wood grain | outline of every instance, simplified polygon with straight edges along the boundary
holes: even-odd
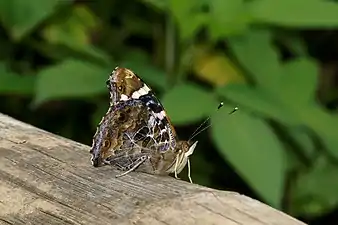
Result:
[[[260,202],[236,193],[215,190],[167,177],[154,176],[135,172],[117,179],[113,176],[117,173],[110,167],[95,168],[91,166],[90,161],[89,147],[39,129],[4,115],[0,113],[0,224],[87,224],[156,225],[177,225],[199,224],[207,225],[212,224],[219,225],[265,225],[269,224],[278,225],[302,225],[303,223]]]

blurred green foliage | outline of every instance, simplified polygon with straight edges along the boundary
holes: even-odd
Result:
[[[328,107],[328,103],[338,99],[337,85],[334,78],[325,72],[325,67],[334,57],[324,60],[308,52],[317,42],[306,41],[313,30],[324,33],[328,30],[333,33],[338,26],[338,2],[322,0],[216,0],[180,1],[176,0],[112,1],[107,0],[89,1],[53,0],[13,0],[0,2],[0,95],[2,103],[1,110],[35,124],[40,118],[45,128],[70,138],[80,132],[89,145],[97,123],[106,111],[109,104],[105,81],[113,68],[118,65],[127,67],[138,73],[160,96],[174,124],[179,127],[195,126],[211,114],[211,132],[200,134],[201,144],[192,159],[196,183],[217,187],[210,175],[215,171],[227,181],[227,171],[219,171],[223,164],[228,164],[262,200],[293,215],[307,219],[321,216],[336,209],[338,204],[338,131],[338,118],[334,109]],[[70,118],[57,118],[65,121],[63,128],[53,128],[51,120],[57,112],[66,111]],[[90,104],[90,110],[83,112],[83,107],[66,101],[75,100]],[[226,106],[215,113],[219,100],[226,100]],[[231,116],[227,114],[235,104],[241,109]],[[91,128],[84,130],[82,124],[89,121]],[[207,157],[211,154],[222,157],[222,160]],[[211,141],[215,145],[217,152],[212,151]]]

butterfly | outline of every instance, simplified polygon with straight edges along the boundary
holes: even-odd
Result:
[[[110,94],[110,106],[106,114],[98,125],[93,140],[92,147],[90,151],[92,165],[95,167],[106,165],[110,165],[124,172],[116,176],[119,177],[133,171],[143,172],[151,174],[164,175],[173,173],[178,180],[178,175],[188,164],[188,176],[191,183],[190,164],[189,158],[193,153],[198,141],[194,142],[179,140],[172,124],[163,106],[149,86],[137,75],[129,69],[116,67],[108,78],[106,84]]]

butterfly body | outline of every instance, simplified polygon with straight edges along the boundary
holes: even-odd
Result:
[[[123,68],[115,68],[111,75],[107,81],[107,86],[110,93],[110,108],[99,124],[93,139],[93,143],[91,151],[92,157],[92,164],[96,167],[108,164],[122,171],[136,171],[161,175],[175,173],[175,177],[184,168],[188,161],[189,157],[193,152],[196,146],[197,142],[192,144],[188,141],[180,141],[177,137],[176,133],[162,105],[148,86],[135,74],[130,70]]]

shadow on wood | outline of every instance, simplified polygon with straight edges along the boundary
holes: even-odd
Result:
[[[134,172],[117,179],[113,176],[118,172],[108,166],[97,168],[91,167],[90,160],[89,147],[36,128],[0,114],[0,223],[7,224],[113,224],[120,225],[138,224],[151,225],[158,224],[177,225],[197,224],[206,225],[213,224],[228,225],[232,224],[255,225],[271,224],[278,225],[298,225],[305,224],[262,203],[239,194],[215,190],[166,177],[155,176]]]

